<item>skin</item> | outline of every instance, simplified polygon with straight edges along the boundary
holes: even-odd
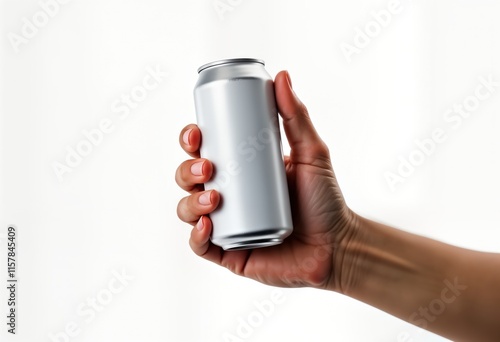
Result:
[[[284,156],[295,230],[281,245],[259,249],[227,252],[210,242],[212,223],[207,215],[217,208],[221,196],[216,190],[204,191],[203,183],[212,177],[213,167],[210,161],[200,157],[201,132],[195,124],[187,125],[181,132],[179,138],[180,145],[193,159],[186,160],[177,169],[175,178],[178,185],[190,194],[180,200],[177,210],[179,218],[193,226],[189,242],[194,253],[235,273],[269,285],[284,287],[310,287],[338,292],[364,302],[411,323],[451,339],[461,341],[500,341],[500,254],[478,252],[460,248],[399,230],[368,220],[353,212],[346,204],[335,177],[328,148],[316,132],[306,108],[294,93],[288,72],[282,71],[275,78],[275,92],[278,108],[291,149],[290,156]]]

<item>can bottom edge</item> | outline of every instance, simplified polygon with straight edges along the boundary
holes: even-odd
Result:
[[[226,251],[230,251],[250,249],[260,248],[273,246],[281,244],[284,241],[281,239],[261,239],[257,240],[253,240],[236,243],[225,245],[221,247]]]
[[[221,247],[226,251],[235,250],[250,249],[266,247],[281,244],[287,236],[288,237],[292,232],[293,228],[287,228],[276,228],[256,231],[251,233],[247,233],[232,235],[222,235],[212,234],[211,239],[212,243]]]

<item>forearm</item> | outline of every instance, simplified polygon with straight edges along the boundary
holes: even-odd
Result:
[[[392,228],[355,215],[354,226],[350,235],[337,246],[334,258],[335,281],[330,288],[371,305],[411,323],[454,340],[465,341],[500,341],[500,255],[466,250]]]

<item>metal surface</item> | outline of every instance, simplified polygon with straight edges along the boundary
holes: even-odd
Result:
[[[257,63],[261,64],[264,66],[265,64],[263,60],[251,58],[235,58],[231,59],[225,59],[212,62],[203,65],[199,68],[198,69],[198,73],[208,68],[225,64],[240,64]]]
[[[275,99],[273,81],[264,68],[264,62],[252,59],[236,59],[213,62],[202,66],[194,92],[198,125],[202,133],[201,156],[210,160],[214,165],[214,174],[211,180],[205,184],[205,189],[214,189],[220,192],[221,200],[218,208],[210,215],[213,225],[212,242],[228,250],[255,248],[280,244],[292,231],[292,222]]]

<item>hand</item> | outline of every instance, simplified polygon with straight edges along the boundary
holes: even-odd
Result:
[[[285,157],[285,163],[293,218],[294,232],[280,245],[252,250],[226,251],[210,242],[212,224],[208,216],[218,205],[220,197],[216,190],[204,191],[203,184],[212,177],[213,167],[209,160],[200,158],[199,150],[202,134],[196,125],[189,125],[182,130],[179,139],[182,148],[193,158],[182,163],[178,168],[176,174],[176,183],[191,194],[179,201],[177,212],[180,219],[194,226],[191,233],[190,246],[197,255],[227,268],[238,275],[248,277],[269,285],[285,287],[307,286],[333,289],[343,287],[340,283],[343,262],[342,251],[344,243],[354,230],[356,216],[346,205],[336,180],[332,167],[328,148],[318,135],[311,121],[306,108],[293,92],[288,72],[282,71],[275,78],[275,92],[279,112],[283,119],[284,129],[291,148],[291,155]]]
[[[455,340],[488,341],[500,341],[500,331],[498,323],[500,297],[497,290],[500,283],[500,273],[490,271],[500,269],[500,255],[463,249],[396,229],[358,216],[347,207],[335,178],[327,147],[316,132],[305,107],[293,92],[288,73],[281,71],[275,79],[275,91],[278,108],[291,149],[291,155],[285,158],[285,162],[293,219],[294,231],[281,245],[251,250],[226,251],[210,242],[212,225],[208,215],[218,206],[220,196],[216,191],[204,191],[203,184],[212,177],[213,167],[210,161],[200,158],[201,131],[193,124],[183,129],[180,136],[181,147],[195,159],[183,162],[177,170],[176,180],[180,187],[191,193],[180,200],[177,211],[180,219],[193,225],[189,244],[197,255],[230,269],[234,273],[254,279],[266,284],[284,287],[310,286],[340,292],[421,327]]]

